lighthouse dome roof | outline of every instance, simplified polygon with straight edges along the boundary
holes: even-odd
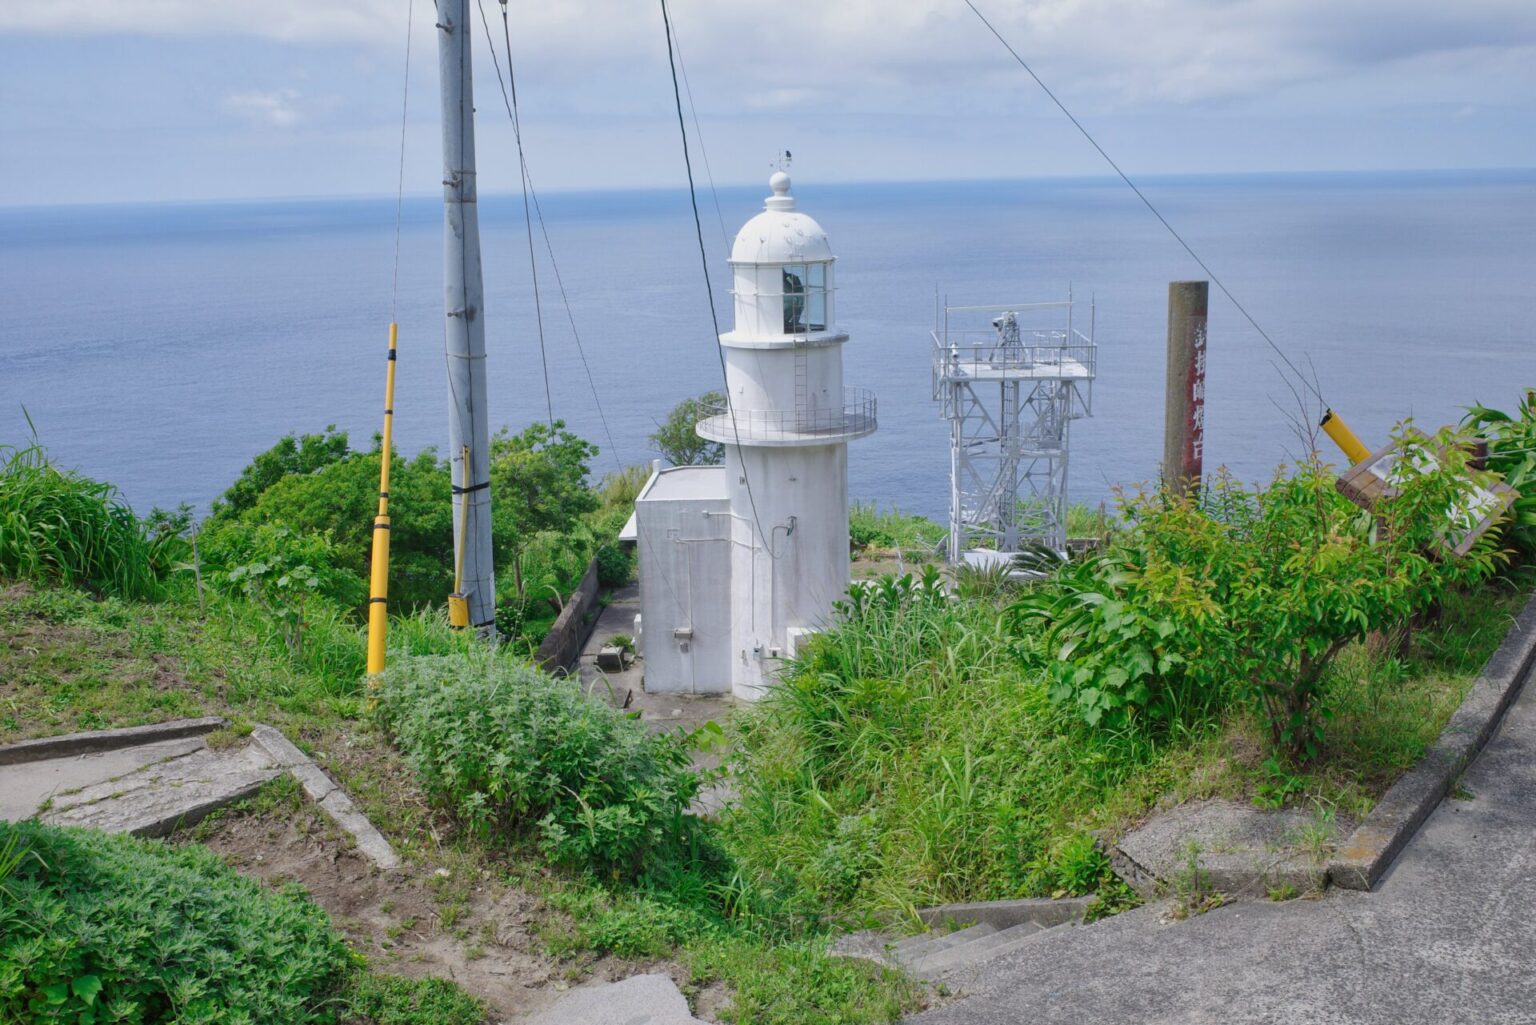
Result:
[[[827,261],[834,259],[826,232],[813,218],[797,210],[795,199],[790,193],[790,179],[787,173],[778,170],[770,179],[771,194],[765,201],[764,210],[745,223],[736,236],[729,261],[734,264],[788,264]]]

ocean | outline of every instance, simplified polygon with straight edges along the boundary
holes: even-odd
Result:
[[[0,445],[28,442],[32,425],[55,461],[117,484],[134,509],[207,504],[280,435],[337,425],[364,446],[381,425],[386,327],[393,307],[401,329],[395,441],[406,454],[447,443],[447,397],[442,351],[441,205],[437,197],[408,197],[403,208],[397,299],[393,297],[394,199],[0,209]],[[1379,444],[1405,416],[1428,428],[1456,420],[1470,402],[1512,406],[1520,387],[1536,385],[1536,171],[1149,178],[1143,190],[1368,444]],[[879,394],[879,432],[850,448],[852,497],[942,519],[948,504],[948,432],[930,395],[928,356],[936,296],[956,305],[1032,302],[1074,296],[1095,302],[1099,357],[1093,417],[1073,424],[1070,490],[1073,501],[1111,500],[1116,486],[1154,478],[1160,454],[1167,283],[1204,275],[1123,184],[1102,178],[821,185],[797,173],[798,204],[827,228],[838,259],[838,322],[852,337],[844,350],[846,383]],[[653,458],[646,437],[676,402],[721,383],[687,191],[547,192],[541,198],[571,316],[536,236],[546,356],[541,361],[520,196],[482,196],[491,422],[516,429],[552,413],[601,448],[593,474]],[[1213,286],[1209,322],[1206,464],[1258,481],[1305,449],[1294,388],[1263,341]],[[760,208],[767,185],[699,193],[722,330],[730,327],[726,239]]]

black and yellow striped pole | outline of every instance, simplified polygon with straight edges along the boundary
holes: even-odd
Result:
[[[389,326],[385,405],[381,449],[381,466],[378,508],[373,527],[368,629],[367,672],[371,676],[384,671],[387,633],[387,605],[390,519],[388,513],[389,485],[391,464],[393,405],[397,352],[397,324],[392,322]]]

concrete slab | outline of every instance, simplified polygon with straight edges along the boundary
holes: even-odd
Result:
[[[1124,836],[1110,853],[1111,864],[1118,875],[1145,897],[1155,897],[1182,886],[1239,897],[1264,897],[1271,887],[1288,886],[1299,892],[1322,889],[1326,879],[1327,857],[1354,824],[1326,819],[1300,809],[1262,810],[1249,804],[1213,799],[1191,802],[1155,814],[1144,825]]]
[[[181,755],[149,764],[117,777],[98,781],[79,789],[54,793],[51,804],[36,817],[41,821],[57,825],[82,826],[143,836],[161,836],[180,826],[195,824],[210,812],[251,795],[282,772],[258,746],[252,745],[230,751],[215,751],[202,747]]]
[[[401,863],[388,842],[361,811],[357,809],[344,790],[278,730],[268,725],[259,724],[252,728],[252,742],[261,747],[273,761],[294,776],[311,800],[318,804],[336,824],[351,835],[359,850],[381,869],[393,869]]]
[[[250,742],[232,749],[209,750],[203,735],[226,721],[215,718],[104,732],[104,739],[86,733],[53,739],[47,743],[27,742],[26,753],[83,752],[63,757],[0,764],[0,820],[15,821],[35,817],[54,824],[91,827],[154,837],[197,822],[212,811],[253,795],[260,787],[286,770],[295,776],[313,801],[354,838],[360,852],[384,870],[398,866],[399,860],[391,846],[337,784],[276,729],[262,724],[253,727]]]
[[[525,1020],[525,1025],[708,1025],[692,1015],[684,997],[669,977],[661,974],[644,974],[617,982],[593,985],[573,990],[550,1007]]]
[[[0,821],[18,821],[34,817],[46,802],[58,794],[78,790],[126,775],[144,767],[189,754],[206,746],[202,737],[188,737],[124,748],[102,750],[24,763],[0,765]]]

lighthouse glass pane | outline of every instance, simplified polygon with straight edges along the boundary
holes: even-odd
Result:
[[[826,264],[822,263],[808,265],[808,282],[806,320],[809,331],[824,331],[827,324]]]
[[[806,290],[802,267],[783,269],[783,330],[785,334],[803,333],[806,329],[804,323],[806,300]]]

